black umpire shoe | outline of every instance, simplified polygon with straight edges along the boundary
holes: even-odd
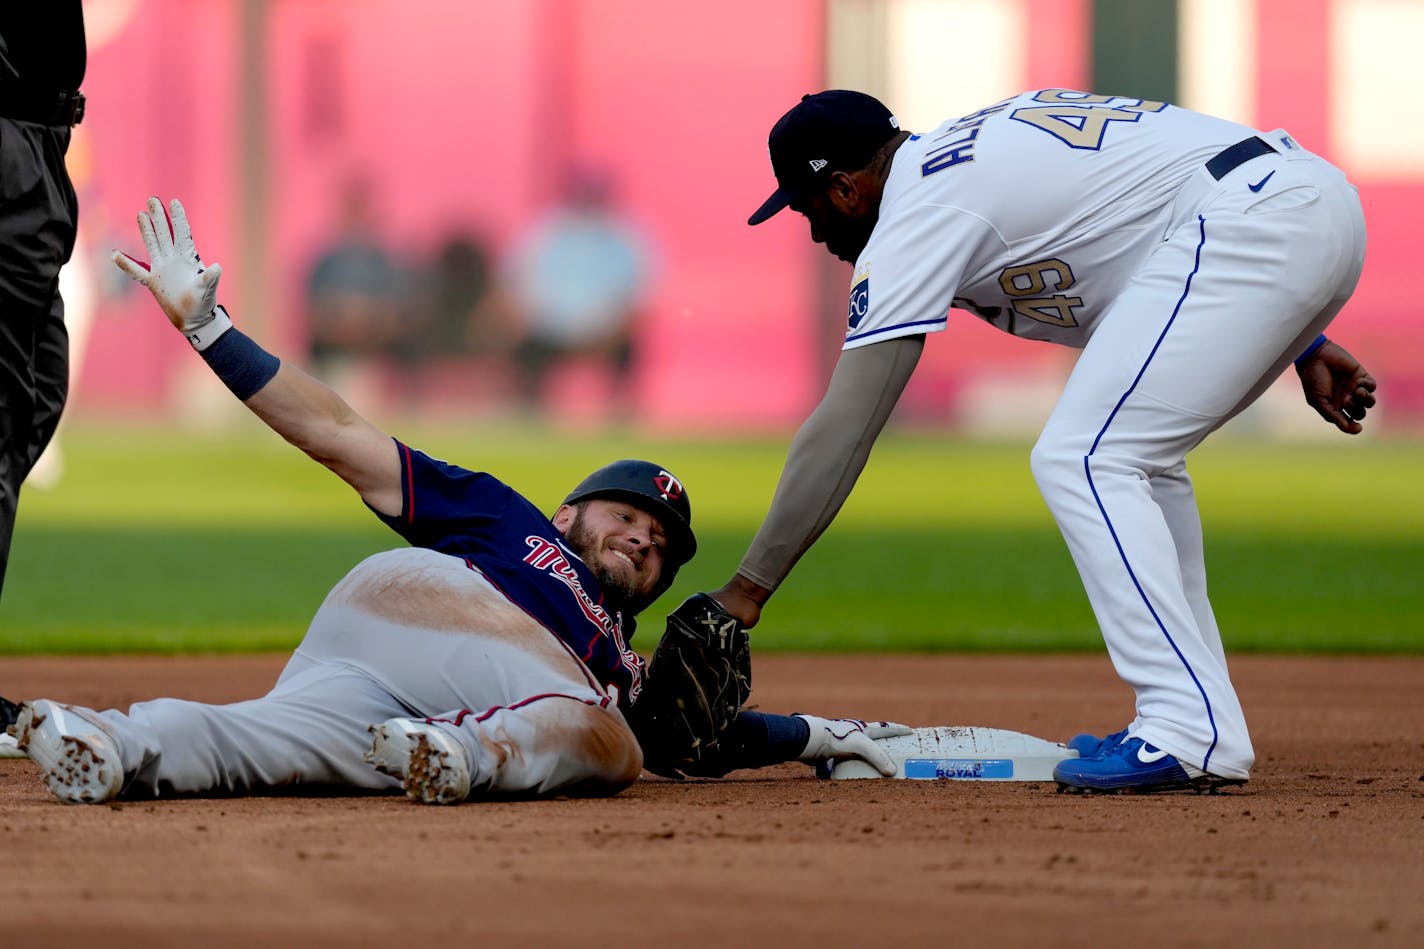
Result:
[[[19,750],[15,738],[9,735],[7,729],[16,723],[19,715],[21,706],[0,696],[0,759],[19,757],[24,757],[24,753]]]

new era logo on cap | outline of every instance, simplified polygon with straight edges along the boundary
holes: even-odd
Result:
[[[761,223],[801,196],[810,193],[827,181],[831,172],[836,170],[853,171],[865,167],[878,151],[900,131],[897,120],[885,105],[867,94],[849,90],[829,90],[806,96],[774,125],[768,138],[768,148],[778,188],[748,220],[749,225]]]

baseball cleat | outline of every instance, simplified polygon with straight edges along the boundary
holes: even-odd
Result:
[[[458,741],[438,725],[420,720],[396,718],[368,728],[373,737],[372,747],[363,758],[381,772],[397,778],[409,796],[424,803],[450,804],[463,802],[470,792],[471,780],[468,756]]]
[[[98,803],[110,800],[120,792],[124,777],[119,751],[115,740],[97,724],[79,714],[70,707],[46,699],[21,705],[14,729],[18,747],[38,765],[51,792],[65,803]]]
[[[1101,793],[1152,793],[1183,790],[1213,793],[1223,787],[1244,784],[1244,779],[1229,779],[1207,773],[1138,738],[1125,739],[1107,751],[1088,758],[1066,759],[1055,766],[1053,776],[1060,792]]]
[[[1100,738],[1090,733],[1081,733],[1074,736],[1066,743],[1068,748],[1078,752],[1079,758],[1086,758],[1095,757],[1111,750],[1127,737],[1128,729],[1124,729]]]

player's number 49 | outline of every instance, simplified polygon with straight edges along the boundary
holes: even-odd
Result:
[[[1010,113],[1010,118],[1043,130],[1076,149],[1096,150],[1101,148],[1107,130],[1113,122],[1138,122],[1142,114],[1159,112],[1167,106],[1165,102],[1145,100],[1128,100],[1125,104],[1120,97],[1094,95],[1064,90],[1044,90],[1034,98],[1045,105],[1017,109]]]
[[[1159,112],[1167,106],[1163,101],[1129,100],[1125,103],[1120,97],[1093,95],[1067,90],[1044,90],[1034,98],[1045,105],[1016,109],[1009,117],[1049,133],[1075,149],[1098,150],[1107,131],[1113,122],[1137,122],[1142,114]],[[1081,297],[1071,297],[1061,293],[1077,282],[1066,262],[1053,258],[1006,269],[1000,274],[999,282],[1005,294],[1012,299],[1015,313],[1041,322],[1066,327],[1078,326],[1073,310],[1083,304]],[[1050,287],[1059,292],[1043,295]]]
[[[1012,299],[1014,311],[1020,315],[1042,322],[1065,327],[1078,326],[1072,310],[1084,304],[1082,298],[1068,296],[1060,292],[1046,296],[1042,295],[1051,287],[1058,292],[1070,288],[1076,281],[1067,263],[1056,257],[1038,262],[1007,268],[1000,273],[999,282],[1004,293]]]

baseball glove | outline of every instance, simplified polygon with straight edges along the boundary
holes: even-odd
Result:
[[[716,757],[719,743],[750,694],[751,682],[749,637],[739,621],[706,594],[694,594],[668,615],[666,630],[648,664],[642,690],[627,718],[644,752],[644,767],[656,774],[676,778],[702,772],[701,763]]]

